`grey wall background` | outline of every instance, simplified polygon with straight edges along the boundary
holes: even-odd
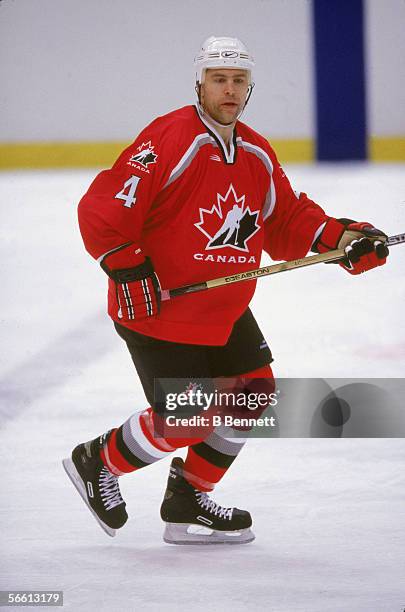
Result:
[[[311,0],[203,0],[151,0],[147,3],[137,0],[1,0],[0,5],[0,79],[1,85],[0,142],[41,141],[129,140],[155,116],[194,101],[194,84],[193,59],[202,40],[212,34],[238,35],[249,46],[256,59],[256,89],[244,118],[254,127],[274,138],[309,138],[314,136],[314,114]],[[371,133],[378,135],[397,135],[405,133],[405,84],[403,62],[405,55],[405,2],[401,0],[366,0],[368,96]]]
[[[365,39],[367,92],[369,127],[370,133],[383,136],[405,135],[405,0],[365,0]]]

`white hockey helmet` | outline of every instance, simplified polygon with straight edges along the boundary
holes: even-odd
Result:
[[[254,66],[254,59],[244,44],[238,38],[228,37],[220,37],[212,36],[204,41],[194,61],[196,73],[196,84],[200,86],[204,79],[204,73],[206,69],[215,68],[243,69],[248,71],[249,75],[249,83],[252,84],[252,70]]]

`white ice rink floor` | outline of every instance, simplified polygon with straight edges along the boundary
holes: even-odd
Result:
[[[308,612],[399,612],[405,608],[405,444],[403,439],[251,439],[214,494],[218,502],[251,510],[257,541],[241,547],[177,547],[163,544],[159,509],[169,466],[168,459],[120,480],[130,519],[114,540],[107,537],[97,525],[62,470],[61,460],[76,445],[122,423],[131,413],[145,407],[145,400],[126,349],[105,314],[105,277],[83,249],[76,221],[76,205],[96,171],[0,173],[2,290],[1,297],[1,330],[2,334],[0,432],[1,470],[1,590],[64,590],[64,610],[149,611],[162,610]],[[405,376],[404,246],[393,247],[388,266],[354,278],[336,266],[317,266],[260,280],[252,308],[273,351],[275,376],[394,378]],[[296,189],[305,191],[332,215],[370,221],[391,235],[405,231],[405,165],[342,164],[315,166],[290,166],[285,169]]]

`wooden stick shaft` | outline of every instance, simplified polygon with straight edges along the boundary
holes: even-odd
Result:
[[[207,288],[217,287],[246,280],[250,280],[294,269],[308,266],[323,262],[329,262],[336,261],[344,257],[344,250],[334,250],[327,253],[315,255],[294,260],[287,261],[253,270],[237,274],[211,280],[206,282]]]
[[[345,257],[345,253],[343,249],[337,249],[321,254],[317,254],[294,260],[287,261],[245,272],[218,278],[186,286],[180,287],[170,290],[162,290],[161,297],[162,301],[170,299],[174,297],[240,282],[251,280],[278,273],[322,263],[338,261]],[[386,243],[389,247],[405,242],[405,234],[400,234],[389,237]]]

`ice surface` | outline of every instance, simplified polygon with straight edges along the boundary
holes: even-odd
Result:
[[[399,611],[405,607],[404,475],[405,445],[403,440],[296,439],[251,440],[214,494],[219,503],[248,508],[254,517],[255,543],[239,547],[175,547],[163,544],[159,508],[168,472],[168,459],[120,480],[131,519],[113,541],[102,532],[65,476],[60,461],[76,444],[123,422],[131,413],[146,406],[142,391],[124,346],[105,315],[105,278],[82,247],[76,220],[76,203],[97,171],[21,172],[0,174],[2,295],[1,418],[0,442],[2,473],[1,589],[63,589],[66,610],[267,610],[277,612]],[[393,247],[389,265],[359,277],[352,277],[336,266],[317,266],[260,280],[252,307],[275,356],[274,371],[277,376],[342,377],[404,377],[405,369],[404,275],[405,247]],[[371,221],[391,235],[405,231],[405,167],[401,165],[341,164],[316,166],[289,166],[286,170],[296,189],[305,191],[333,215]]]

